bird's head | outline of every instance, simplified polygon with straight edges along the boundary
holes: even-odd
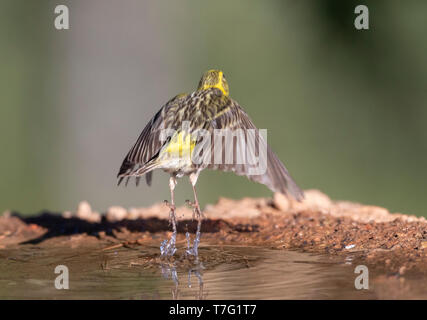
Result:
[[[220,70],[207,70],[203,75],[199,83],[198,89],[196,90],[204,90],[212,88],[216,88],[221,90],[224,95],[227,96],[229,95],[229,89],[228,84],[224,76],[224,73]]]

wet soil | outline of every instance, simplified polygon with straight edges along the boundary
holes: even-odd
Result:
[[[56,213],[44,212],[28,217],[7,211],[0,218],[0,268],[3,274],[0,283],[15,278],[20,279],[35,261],[32,270],[41,269],[59,262],[59,257],[84,269],[81,274],[112,269],[114,264],[125,273],[134,268],[144,275],[159,272],[159,267],[177,285],[170,295],[165,296],[164,291],[156,291],[160,297],[176,297],[178,285],[174,278],[189,272],[197,279],[200,275],[198,269],[211,270],[210,279],[216,271],[234,266],[233,280],[243,270],[253,273],[258,267],[267,274],[295,272],[303,265],[320,263],[332,270],[339,265],[368,265],[374,276],[375,292],[358,298],[426,298],[427,268],[427,225],[426,219],[400,214],[392,214],[383,208],[346,202],[334,202],[317,190],[307,190],[304,203],[293,202],[278,193],[271,199],[257,199],[247,198],[240,200],[220,199],[217,204],[205,206],[200,250],[198,262],[185,255],[186,242],[185,233],[194,234],[197,222],[192,220],[192,211],[185,207],[177,208],[178,220],[177,252],[174,257],[166,260],[160,257],[159,244],[171,235],[167,207],[161,203],[148,208],[128,209],[113,207],[102,215],[92,210],[87,202],[82,202],[75,212]],[[269,287],[269,291],[280,295],[265,294],[258,297],[271,298],[292,298],[297,296]],[[338,291],[331,295],[323,293],[324,297],[354,297],[355,291],[351,279],[352,294],[341,296]],[[354,268],[343,273],[354,279]],[[119,294],[113,297],[131,298],[135,296]],[[305,298],[322,298],[313,294],[299,297]],[[262,268],[270,258],[270,270]],[[209,297],[221,298],[228,297],[223,293]],[[308,282],[306,293],[314,290]],[[272,279],[271,286],[277,285],[277,280]],[[9,297],[7,293],[0,292],[0,296]],[[86,297],[83,290],[78,297]],[[334,275],[344,272],[335,270]],[[250,292],[250,285],[245,292]],[[232,297],[236,292],[229,292]],[[222,272],[216,275],[221,278]]]

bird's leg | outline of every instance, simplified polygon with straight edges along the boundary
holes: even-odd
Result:
[[[191,174],[190,177],[190,181],[192,185],[194,196],[194,203],[188,202],[193,208],[193,219],[195,214],[197,217],[198,223],[197,225],[196,236],[194,240],[193,245],[194,246],[190,247],[190,240],[188,232],[187,233],[186,238],[187,236],[187,254],[194,255],[196,258],[198,255],[198,246],[200,241],[201,229],[202,219],[203,219],[201,210],[199,204],[195,187],[196,181],[197,183],[198,174]]]
[[[177,250],[175,245],[176,243],[177,227],[176,214],[176,210],[174,198],[174,190],[177,183],[175,177],[171,176],[169,183],[171,195],[171,203],[170,203],[166,200],[165,199],[165,203],[170,209],[170,220],[169,220],[172,225],[173,231],[172,235],[168,242],[166,239],[162,243],[160,248],[161,254],[161,256],[173,256],[176,251]]]

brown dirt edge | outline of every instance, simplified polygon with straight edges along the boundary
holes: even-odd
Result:
[[[427,223],[425,219],[401,214],[392,214],[384,208],[340,201],[334,202],[318,190],[306,190],[306,200],[300,203],[291,201],[280,194],[275,194],[273,199],[257,198],[246,198],[239,200],[221,198],[216,205],[208,205],[204,210],[205,218],[202,228],[202,245],[251,245],[318,253],[347,257],[351,256],[353,260],[375,265],[397,275],[412,271],[427,273]],[[16,213],[6,212],[0,217],[0,249],[13,248],[28,244],[43,246],[94,246],[102,250],[130,245],[157,245],[171,233],[168,221],[168,208],[160,203],[148,208],[132,208],[128,210],[120,207],[112,207],[103,215],[93,211],[87,202],[80,202],[76,213],[66,212],[59,214],[45,212],[29,217],[24,217]],[[178,246],[185,246],[185,231],[194,232],[196,223],[191,220],[192,211],[185,207],[177,208],[179,219]]]

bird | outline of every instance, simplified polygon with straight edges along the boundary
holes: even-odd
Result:
[[[264,184],[274,192],[279,192],[300,201],[304,198],[304,194],[293,179],[284,165],[270,147],[250,118],[238,102],[230,97],[229,86],[223,71],[216,69],[210,69],[203,74],[195,91],[189,94],[183,93],[177,95],[164,104],[143,129],[136,142],[129,151],[122,162],[118,175],[118,186],[126,177],[126,186],[130,177],[136,177],[136,185],[138,185],[141,177],[145,175],[147,185],[151,185],[153,170],[160,169],[170,174],[169,184],[170,194],[170,201],[164,200],[170,211],[170,221],[174,230],[169,241],[163,241],[161,247],[161,254],[171,256],[177,251],[175,246],[177,230],[176,210],[174,192],[179,177],[188,176],[193,190],[194,202],[186,201],[193,209],[193,219],[196,215],[198,222],[195,240],[192,247],[187,233],[188,248],[186,252],[197,257],[201,226],[203,217],[196,191],[196,185],[200,172],[205,169],[209,169],[233,172],[238,175],[247,176],[250,180]],[[222,139],[215,138],[224,131],[233,133],[239,130],[243,133],[251,131],[251,135],[236,135],[231,137],[232,152],[227,152]],[[260,171],[254,170],[255,159],[265,162],[264,169]],[[215,139],[205,139],[206,134],[211,134]],[[228,156],[234,156],[230,161],[223,161]],[[219,154],[219,162],[213,159]],[[253,144],[247,143],[252,136]],[[240,157],[243,161],[235,160]]]

